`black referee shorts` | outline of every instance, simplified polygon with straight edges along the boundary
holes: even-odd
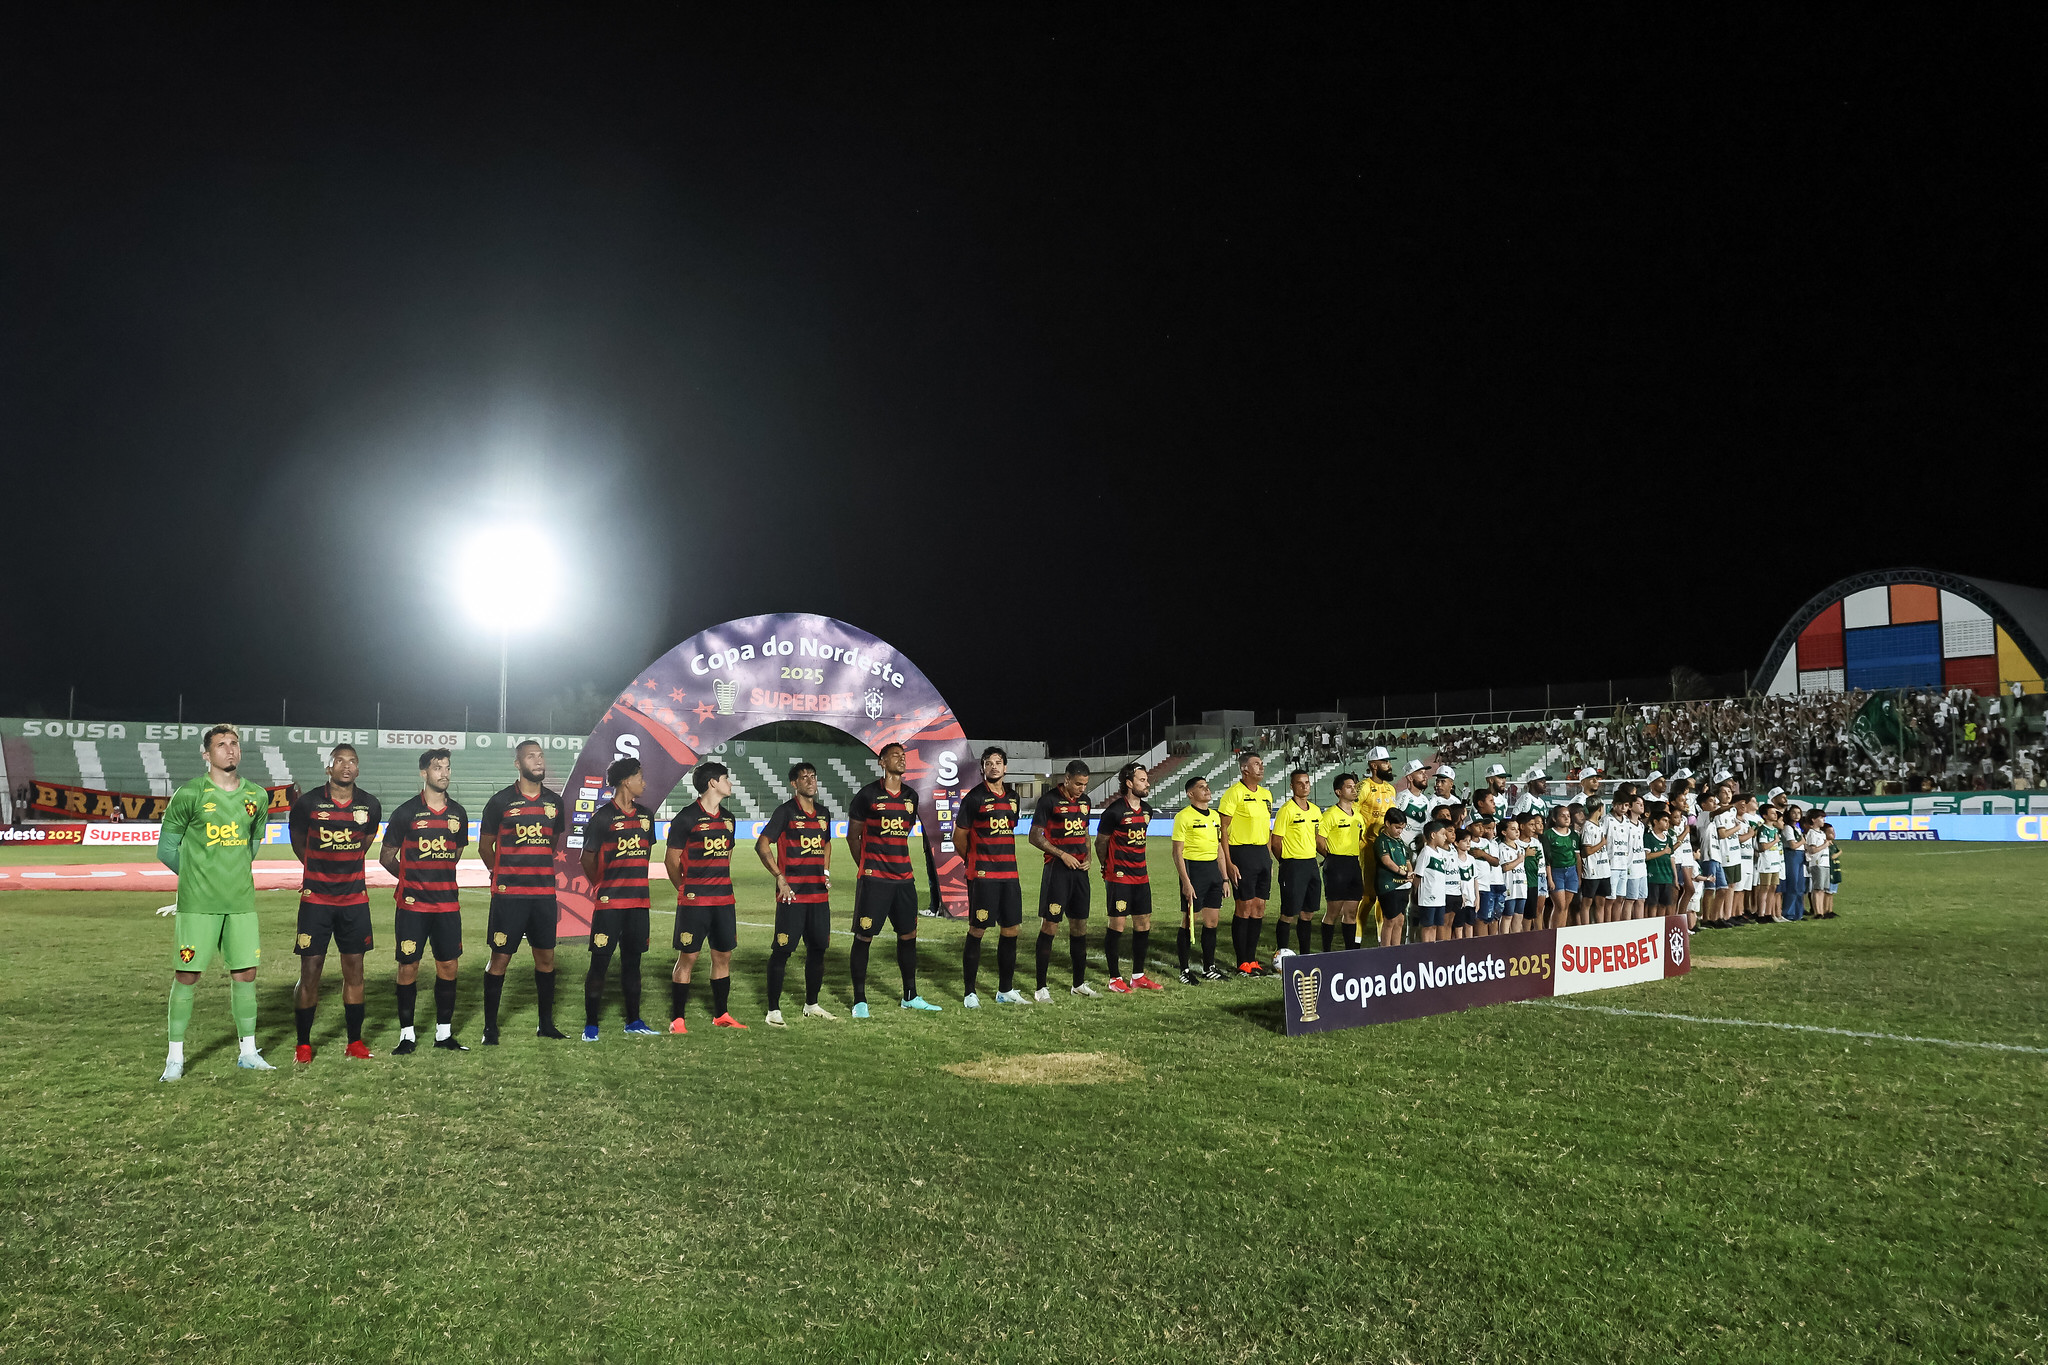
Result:
[[[975,880],[970,886],[970,926],[975,929],[998,928],[1014,928],[1021,925],[1022,915],[1021,884],[1016,878]]]
[[[1184,913],[1221,907],[1223,897],[1224,879],[1218,861],[1186,863],[1189,881],[1193,891],[1192,901],[1183,905]]]
[[[1279,866],[1280,912],[1283,918],[1314,916],[1320,907],[1322,887],[1318,860],[1314,858],[1281,858]]]
[[[1359,859],[1354,855],[1338,855],[1332,854],[1323,865],[1323,894],[1330,902],[1357,902],[1365,899],[1363,875]]]
[[[1232,863],[1240,876],[1233,888],[1233,899],[1237,901],[1270,899],[1272,864],[1270,849],[1263,845],[1233,845],[1229,851]]]

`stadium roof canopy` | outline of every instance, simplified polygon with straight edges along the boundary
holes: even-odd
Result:
[[[1919,568],[1898,568],[1863,573],[1841,580],[1807,601],[1779,633],[1758,672],[1771,694],[1889,688],[1969,688],[1986,695],[2003,694],[2016,682],[2029,693],[2043,691],[2043,665],[2048,659],[2048,591]]]

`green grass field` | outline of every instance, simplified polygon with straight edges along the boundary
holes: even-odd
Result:
[[[236,1071],[223,974],[204,978],[183,1083],[159,1086],[171,930],[148,893],[7,892],[0,1102],[6,1272],[0,1360],[1256,1361],[2043,1360],[2048,1287],[2048,1057],[1515,1005],[1291,1041],[1280,1033],[1277,982],[1170,989],[1164,996],[1069,998],[1056,952],[1051,1007],[959,1009],[959,927],[927,922],[921,982],[946,1013],[911,1017],[890,1006],[894,955],[874,954],[875,1019],[849,1021],[843,939],[828,964],[826,1003],[842,1021],[714,1033],[698,1013],[688,1038],[625,1039],[612,1009],[601,1045],[534,1040],[530,968],[514,963],[505,1047],[394,1058],[388,902],[370,964],[370,1063],[345,1062],[333,969],[310,1068],[291,1065],[292,894],[266,893],[261,1035],[277,1074]],[[2020,845],[1856,847],[1838,921],[1701,935],[1694,955],[1783,958],[1585,998],[1591,1004],[2048,1047],[2048,954],[2034,897],[2048,854]],[[1109,1053],[1096,1084],[1014,1085],[956,1076],[946,1065],[1051,1053]],[[482,896],[471,896],[457,1031],[474,1044],[481,1027]],[[743,930],[733,1010],[759,1024],[766,931]],[[581,948],[564,947],[560,1017],[580,1023]],[[742,919],[766,920],[767,879],[743,858]],[[666,952],[649,955],[648,1010],[666,1020]]]

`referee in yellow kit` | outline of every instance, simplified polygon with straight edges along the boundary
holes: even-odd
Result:
[[[1276,936],[1280,952],[1288,950],[1291,928],[1296,952],[1309,952],[1311,928],[1322,899],[1322,880],[1316,839],[1322,812],[1310,799],[1311,783],[1309,771],[1297,768],[1289,774],[1290,797],[1275,810],[1270,849],[1278,861],[1278,882],[1282,904]]]
[[[1255,750],[1240,755],[1240,777],[1228,787],[1217,808],[1222,823],[1224,873],[1232,888],[1234,909],[1232,924],[1233,946],[1241,978],[1250,979],[1266,975],[1257,960],[1265,907],[1271,891],[1272,858],[1269,845],[1273,808],[1271,792],[1262,786],[1263,760]]]
[[[1363,868],[1361,832],[1367,812],[1357,802],[1359,784],[1355,773],[1339,773],[1334,784],[1336,799],[1332,806],[1323,809],[1316,833],[1316,847],[1324,855],[1323,878],[1326,903],[1320,944],[1323,952],[1332,951],[1334,937],[1341,925],[1343,948],[1356,948],[1358,941],[1358,914],[1368,881]]]

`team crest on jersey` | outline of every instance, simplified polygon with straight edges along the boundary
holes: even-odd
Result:
[[[257,814],[258,810],[257,804],[251,799],[245,799],[243,803],[243,807],[247,816],[253,819]]]
[[[599,896],[599,903],[603,904],[609,902],[609,895]]]
[[[777,946],[787,946],[790,942],[790,936],[786,933],[777,933],[776,938]]]
[[[369,817],[368,811],[364,809],[357,809],[352,813],[352,817],[355,823],[359,825],[368,823]]]
[[[405,902],[408,906],[416,903],[416,897],[409,895],[405,897]]]
[[[609,936],[603,933],[593,934],[592,941],[594,947],[602,948],[608,946],[610,941]]]
[[[297,943],[300,948],[309,948],[312,943],[312,935],[305,933],[300,933],[297,937]]]
[[[418,941],[409,939],[402,939],[399,944],[401,953],[408,955],[414,954],[418,948]]]
[[[504,932],[500,931],[492,934],[493,943],[497,946],[503,947],[507,941],[507,936]]]
[[[462,828],[460,823],[455,817],[451,816],[446,819],[446,827],[451,831],[458,831]]]
[[[192,947],[186,946],[179,948],[178,953],[179,959],[183,962],[188,963],[192,962],[196,956],[196,951]]]
[[[543,803],[543,808],[544,816],[551,821],[557,817],[557,807],[552,803]]]
[[[685,892],[685,899],[693,901],[697,898],[696,893],[692,892]]]

